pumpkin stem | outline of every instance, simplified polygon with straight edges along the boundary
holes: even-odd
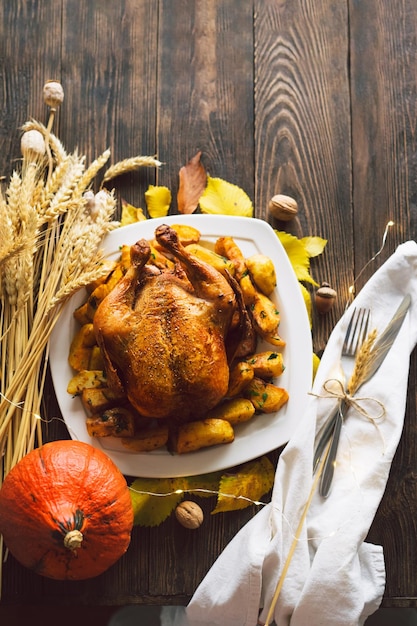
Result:
[[[83,540],[83,535],[79,530],[75,529],[67,532],[64,538],[64,546],[69,549],[73,551],[77,550],[80,547]]]

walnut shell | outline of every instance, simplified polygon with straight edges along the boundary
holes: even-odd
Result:
[[[297,215],[298,211],[298,207],[297,203],[295,199],[289,196],[282,194],[277,194],[270,199],[269,206],[269,213],[277,219],[284,221],[289,221]]]
[[[176,507],[175,511],[175,515],[180,524],[186,528],[191,529],[195,529],[201,526],[204,517],[203,512],[199,505],[192,501],[183,501]]]

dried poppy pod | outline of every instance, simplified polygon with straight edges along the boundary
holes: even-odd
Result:
[[[26,131],[22,136],[21,141],[21,151],[24,158],[34,161],[45,154],[46,150],[45,142],[42,133],[35,129]]]
[[[43,96],[45,104],[46,104],[52,108],[55,109],[61,105],[64,99],[64,91],[62,85],[58,81],[50,80],[45,83],[43,90]]]

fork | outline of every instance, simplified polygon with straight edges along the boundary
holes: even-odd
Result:
[[[319,492],[322,497],[327,497],[329,494],[334,473],[335,463],[343,420],[349,406],[345,399],[341,399],[336,410],[329,419],[321,436],[315,451],[313,466],[314,473],[315,472],[325,449],[329,446],[327,456],[324,461],[322,474],[320,479]],[[354,309],[347,328],[341,354],[341,363],[345,379],[344,389],[347,391],[349,380],[353,372],[355,361],[355,357],[367,334],[370,320],[370,310],[366,308]]]

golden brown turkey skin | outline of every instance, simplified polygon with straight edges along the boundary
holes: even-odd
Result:
[[[228,281],[215,269],[191,255],[179,243],[175,231],[164,224],[157,229],[155,235],[159,243],[180,261],[184,271],[161,270],[146,263],[150,254],[149,244],[143,239],[131,248],[132,265],[125,276],[99,306],[94,319],[96,338],[104,356],[108,382],[111,387],[124,389],[131,403],[141,415],[157,418],[172,418],[179,421],[198,418],[220,401],[228,391],[229,369],[225,345],[225,337],[229,329],[236,302],[234,292]]]

